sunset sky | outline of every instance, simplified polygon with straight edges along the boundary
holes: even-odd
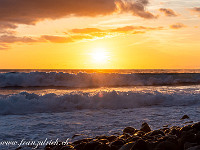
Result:
[[[196,69],[200,68],[200,0],[101,0],[0,0],[0,69],[100,69],[104,68],[107,69]]]

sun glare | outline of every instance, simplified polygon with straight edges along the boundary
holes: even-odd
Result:
[[[109,60],[109,53],[103,48],[98,48],[94,49],[94,50],[91,54],[91,56],[94,62],[99,63],[104,63]]]

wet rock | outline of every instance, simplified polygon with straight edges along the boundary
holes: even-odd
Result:
[[[140,131],[142,131],[146,133],[150,132],[151,130],[148,124],[147,123],[143,123],[141,127]]]
[[[186,150],[191,147],[197,146],[199,144],[195,143],[191,143],[187,142],[185,143],[184,144],[184,150]]]
[[[75,145],[85,142],[85,143],[89,142],[93,140],[92,138],[88,138],[80,140],[79,140],[72,143],[74,145]]]
[[[200,122],[193,124],[192,127],[193,128],[197,130],[198,131],[200,131]]]
[[[155,150],[177,150],[177,145],[175,143],[168,141],[164,141],[160,143],[156,146]]]
[[[131,149],[135,143],[136,142],[129,142],[131,143],[127,143],[120,148],[119,150],[131,150]]]
[[[138,140],[139,139],[141,138],[138,136],[132,135],[134,136],[132,136],[125,141],[130,142],[134,142]]]
[[[128,134],[123,134],[123,135],[118,138],[120,139],[127,139],[131,136]]]
[[[110,144],[111,149],[118,148],[116,149],[120,149],[125,143],[123,140],[119,140],[115,141],[111,143]]]
[[[193,129],[191,125],[189,125],[182,127],[180,130],[180,134],[184,131],[188,131]]]
[[[196,138],[194,133],[193,133],[189,131],[183,131],[180,138],[178,140],[180,148],[183,149],[184,148],[184,144],[187,142],[192,143],[194,143],[196,139],[194,138]]]
[[[132,150],[149,150],[148,145],[144,140],[140,140],[136,141],[136,142],[131,149]]]
[[[60,149],[58,150],[74,150],[74,147],[69,145],[65,146],[64,146]]]
[[[87,143],[86,143],[85,147],[84,145],[84,150],[95,150],[96,147],[102,143],[91,141],[93,142]]]
[[[177,135],[177,137],[180,133],[180,127],[174,126],[170,128],[170,132],[168,133],[171,135]]]
[[[74,147],[75,150],[84,150],[84,148],[86,144],[87,143],[82,143],[80,144],[79,144],[75,146]]]
[[[136,130],[135,128],[131,127],[127,127],[123,130],[123,134],[128,133],[132,135],[132,133],[133,135]]]
[[[98,136],[95,138],[100,140],[101,139],[107,139],[108,137],[104,135],[100,136]]]
[[[150,136],[154,136],[157,135],[161,134],[159,135],[165,136],[165,133],[163,131],[159,130],[153,130],[155,131],[151,131],[150,133],[146,133]]]
[[[113,141],[117,140],[117,136],[111,135],[113,136],[108,136],[107,139],[109,142],[113,142]]]
[[[186,124],[193,123],[193,121],[187,121],[183,124]]]
[[[106,139],[100,139],[99,142],[103,144],[109,143],[110,142]]]
[[[186,150],[200,150],[200,145],[192,147],[191,147]]]
[[[143,137],[141,136],[145,135],[145,132],[143,131],[138,131],[133,135],[136,136]]]
[[[196,141],[199,145],[200,143],[200,130],[196,135]]]
[[[95,150],[111,150],[111,149],[108,145],[102,144],[100,145],[98,145]]]
[[[189,116],[188,115],[184,115],[181,119],[181,120],[185,119],[189,119]]]

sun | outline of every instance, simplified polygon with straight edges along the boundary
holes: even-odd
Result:
[[[93,62],[100,63],[104,63],[108,61],[110,56],[109,57],[109,53],[105,50],[107,49],[101,48],[95,48],[91,54],[91,56],[93,60]]]

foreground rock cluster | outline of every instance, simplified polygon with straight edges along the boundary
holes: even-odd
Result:
[[[148,124],[147,123],[143,123],[140,130],[136,130],[135,128],[131,127],[127,127],[123,130],[123,134],[118,136],[110,135],[112,136],[98,136],[94,138],[82,139],[83,140],[76,141],[68,145],[64,146],[57,146],[47,145],[44,150],[200,150],[200,122],[191,125],[187,125],[183,127],[175,126],[168,128],[167,127],[157,130],[152,131]]]

